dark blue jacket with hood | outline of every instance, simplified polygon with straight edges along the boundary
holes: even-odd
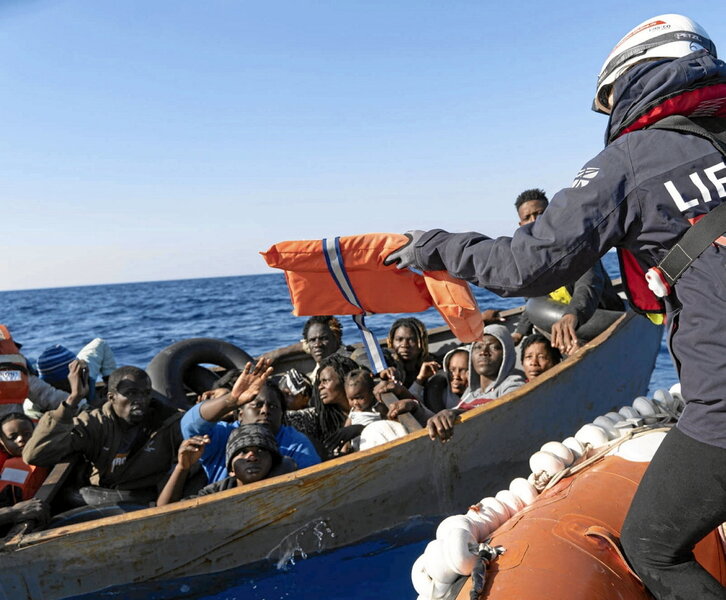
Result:
[[[701,51],[683,58],[639,64],[615,82],[614,110],[608,125],[605,149],[582,168],[570,187],[556,193],[544,214],[534,222],[518,229],[512,237],[492,239],[475,232],[454,234],[439,229],[426,232],[415,245],[417,264],[427,270],[443,269],[503,296],[538,296],[578,278],[612,247],[630,251],[643,271],[657,264],[690,226],[688,220],[712,210],[726,198],[726,167],[723,156],[705,138],[657,129],[622,132],[662,102],[699,89],[726,89],[726,64]],[[670,326],[669,342],[687,403],[678,425],[683,432],[700,441],[726,448],[726,299],[726,248],[715,244],[705,251],[682,276],[666,303]],[[726,90],[720,99],[711,98],[690,115],[694,116],[722,115],[726,106]]]

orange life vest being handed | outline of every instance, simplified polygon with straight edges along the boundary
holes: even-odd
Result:
[[[24,462],[21,457],[11,457],[6,460],[0,472],[0,495],[4,492],[7,487],[19,488],[14,490],[15,502],[31,499],[39,489],[49,472],[47,468],[33,466]]]
[[[29,394],[27,361],[19,352],[19,349],[14,341],[6,326],[0,324],[0,404],[22,404]]]
[[[261,253],[269,266],[284,270],[293,306],[293,314],[297,316],[332,315],[358,315],[366,313],[405,313],[420,312],[435,306],[458,339],[463,342],[471,342],[482,338],[483,326],[480,310],[467,283],[443,271],[427,272],[422,276],[407,269],[400,270],[394,265],[386,266],[382,263],[386,256],[406,243],[407,238],[400,234],[378,233],[338,237],[339,248],[350,285],[362,308],[348,301],[329,270],[322,240],[288,241],[277,243],[265,252]]]

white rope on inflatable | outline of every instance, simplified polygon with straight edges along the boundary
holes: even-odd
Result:
[[[411,575],[413,586],[419,595],[417,600],[444,600],[454,582],[462,576],[469,576],[479,559],[479,551],[498,527],[534,501],[542,490],[552,486],[563,477],[579,471],[625,441],[643,432],[643,425],[650,431],[656,426],[677,419],[685,404],[680,392],[680,384],[676,384],[669,390],[655,390],[652,400],[642,396],[636,398],[631,406],[626,406],[615,412],[610,412],[581,427],[575,435],[560,442],[548,442],[530,458],[529,464],[532,472],[527,479],[520,477],[513,479],[508,489],[499,491],[495,496],[483,498],[480,502],[470,507],[466,514],[449,516],[442,521],[436,531],[436,538],[427,545],[423,554],[414,562]]]

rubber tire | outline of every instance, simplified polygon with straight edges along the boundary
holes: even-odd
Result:
[[[184,383],[188,376],[189,383],[200,385],[209,385],[210,377],[199,377],[199,364],[213,364],[228,369],[236,368],[241,369],[249,362],[254,362],[254,358],[240,348],[225,341],[211,338],[191,338],[173,344],[164,349],[155,356],[146,369],[151,379],[153,391],[165,402],[177,408],[186,409],[190,406],[187,396],[187,390]],[[198,394],[206,389],[192,389]]]

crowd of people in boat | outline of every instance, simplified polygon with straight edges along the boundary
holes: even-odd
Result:
[[[0,382],[26,383],[26,395],[0,405],[0,526],[31,520],[44,524],[48,517],[48,504],[34,496],[52,467],[73,458],[77,462],[61,505],[68,507],[116,505],[140,508],[155,504],[161,506],[186,498],[209,494],[301,469],[393,438],[406,432],[397,422],[406,413],[427,429],[432,440],[449,441],[459,415],[515,390],[539,376],[579,348],[578,324],[585,324],[599,306],[622,309],[623,305],[610,299],[610,283],[601,266],[550,296],[564,311],[547,332],[536,331],[525,311],[511,333],[496,310],[484,311],[484,337],[469,345],[454,345],[441,357],[430,352],[428,332],[422,322],[410,316],[393,321],[383,351],[388,368],[373,373],[364,350],[344,344],[341,324],[334,316],[313,316],[302,327],[302,346],[312,359],[313,368],[305,373],[292,369],[273,375],[273,364],[264,357],[240,369],[226,372],[186,411],[173,407],[153,392],[151,379],[144,369],[134,366],[117,367],[112,351],[102,339],[95,339],[76,354],[58,344],[45,350],[33,365],[20,354],[0,367]],[[537,218],[548,204],[542,190],[527,190],[515,202],[521,225]],[[98,378],[105,392],[97,395]]]

